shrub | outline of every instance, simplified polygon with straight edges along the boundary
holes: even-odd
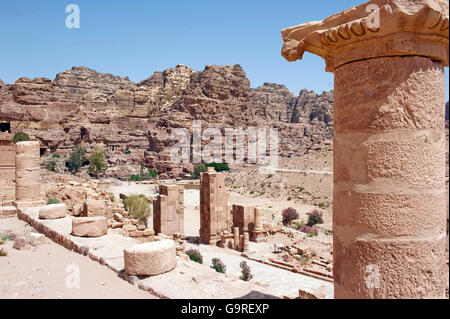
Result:
[[[224,163],[219,163],[213,162],[205,165],[207,167],[212,167],[214,168],[216,172],[227,171],[231,170],[230,169],[228,165]]]
[[[19,142],[26,141],[30,141],[30,139],[29,135],[23,132],[16,132],[14,136],[12,141],[13,141],[14,145],[15,144]]]
[[[304,233],[308,234],[308,237],[313,237],[318,235],[318,229],[314,226],[304,226],[299,229],[299,230]]]
[[[56,159],[59,159],[61,157],[60,154],[56,153],[54,153],[52,157]]]
[[[144,167],[145,166],[141,165],[140,170],[140,174],[138,175],[132,174],[129,179],[131,181],[141,181],[145,180],[154,179],[158,177],[158,174],[156,169],[149,169],[151,168],[147,167],[148,172],[145,174],[144,173]]]
[[[125,208],[133,218],[137,219],[142,222],[146,223],[147,218],[151,215],[151,206],[149,201],[144,195],[140,194],[139,195],[133,194],[123,200],[123,203]]]
[[[131,151],[129,150],[127,150],[123,153],[127,155],[131,154]]]
[[[7,234],[1,234],[0,238],[1,238],[2,241],[7,241],[9,239],[9,235]]]
[[[295,209],[291,207],[290,207],[282,211],[282,221],[285,226],[293,220],[298,219],[299,216]]]
[[[2,248],[0,248],[0,257],[2,257],[7,256],[7,252]]]
[[[55,204],[59,204],[61,202],[57,199],[53,198],[49,198],[47,201],[47,205]]]
[[[240,265],[242,276],[239,278],[244,281],[248,281],[252,279],[253,277],[252,273],[251,275],[251,270],[250,268],[245,261],[242,261],[240,264]]]
[[[225,273],[226,271],[226,265],[218,258],[213,258],[211,268],[215,269],[217,272],[221,273]]]
[[[89,173],[92,175],[98,176],[100,174],[104,173],[108,167],[108,166],[105,162],[105,156],[106,152],[101,148],[99,147],[95,147],[94,153],[92,153],[89,159]]]
[[[185,252],[189,257],[192,261],[202,264],[203,262],[203,258],[199,250],[197,249],[193,249],[191,248]]]
[[[152,169],[148,168],[148,175],[147,173],[148,177],[150,177],[152,179],[159,177],[158,176],[157,170],[156,169]]]
[[[86,160],[85,156],[86,150],[83,146],[79,146],[77,148],[73,150],[69,157],[69,158],[66,163],[66,165],[71,173],[75,173],[79,171],[83,165]]]
[[[194,172],[191,173],[191,178],[194,179],[198,179],[200,178],[200,174],[207,171],[207,168],[205,164],[199,163],[201,164],[197,164],[194,168]]]
[[[309,214],[308,219],[307,226],[313,226],[317,224],[323,224],[323,212],[316,210],[315,210]]]
[[[110,194],[109,197],[111,202],[115,202],[115,198],[114,194]]]
[[[300,229],[304,226],[304,222],[303,221],[301,222],[295,222],[294,225],[295,223],[295,227],[298,231]]]
[[[141,181],[144,179],[139,175],[132,174],[129,179],[131,181]]]

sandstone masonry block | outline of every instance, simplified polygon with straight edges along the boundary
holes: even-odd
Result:
[[[98,237],[106,235],[108,227],[107,222],[107,218],[103,217],[80,217],[72,219],[72,235],[82,237]]]
[[[60,204],[56,204],[48,205],[44,207],[39,210],[39,218],[42,219],[57,219],[66,217],[67,212],[67,208],[66,204],[62,203]]]
[[[174,240],[162,240],[154,242],[141,244],[124,250],[125,271],[130,275],[147,275],[149,276],[161,274],[169,271],[175,268],[176,264],[176,248]]]

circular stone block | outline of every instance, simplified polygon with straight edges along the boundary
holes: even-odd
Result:
[[[148,276],[161,274],[169,271],[175,268],[176,264],[176,246],[174,241],[168,239],[136,245],[130,248],[124,249],[124,253],[125,271],[130,275],[134,275],[139,276],[144,275]]]
[[[62,203],[60,204],[54,204],[48,205],[40,209],[39,214],[39,218],[42,219],[57,219],[66,217],[67,212],[67,208],[66,204]]]
[[[107,217],[103,217],[80,217],[72,219],[72,235],[80,237],[98,237],[106,235],[108,227],[107,221]]]

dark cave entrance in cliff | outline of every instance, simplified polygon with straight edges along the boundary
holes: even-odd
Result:
[[[47,148],[41,147],[40,150],[40,156],[42,156],[46,155],[46,154],[48,150]]]
[[[4,122],[6,123],[0,123],[0,132],[6,132],[11,133],[11,124],[8,122]]]

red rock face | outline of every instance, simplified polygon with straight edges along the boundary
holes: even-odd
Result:
[[[279,129],[281,156],[301,153],[332,137],[332,112],[333,94],[327,91],[320,95],[304,90],[296,97],[283,85],[267,83],[253,90],[241,66],[206,66],[202,72],[193,71],[188,67],[180,65],[175,68],[155,73],[149,78],[136,84],[126,78],[100,73],[84,67],[76,67],[58,74],[54,80],[20,78],[13,84],[0,83],[0,122],[10,122],[12,133],[23,131],[40,141],[41,147],[64,154],[82,142],[89,150],[99,143],[107,145],[119,145],[121,150],[132,149],[146,154],[126,159],[130,162],[144,161],[170,177],[192,170],[190,165],[171,164],[169,150],[177,141],[171,139],[172,128],[185,128],[192,131],[192,120],[202,120],[203,129],[213,126],[222,129],[232,127],[275,127]]]

